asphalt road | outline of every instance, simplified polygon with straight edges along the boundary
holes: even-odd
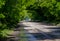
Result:
[[[56,26],[53,26],[45,23],[39,22],[22,22],[22,23],[24,26],[23,25],[26,35],[28,38],[27,37],[28,40],[29,41],[60,41],[60,34],[59,30],[60,32],[60,27]]]

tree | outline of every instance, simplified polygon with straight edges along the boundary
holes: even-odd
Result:
[[[60,11],[59,13],[60,9],[60,4],[59,6],[60,2],[60,1],[54,0],[39,0],[35,2],[34,5],[30,5],[27,9],[31,11],[29,12],[33,11],[35,11],[37,13],[32,15],[34,19],[38,20],[36,19],[40,20],[44,20],[45,22],[45,20],[51,22],[56,22],[60,21],[60,16],[59,18],[60,14],[59,15]],[[34,12],[32,12],[32,13],[33,13]]]

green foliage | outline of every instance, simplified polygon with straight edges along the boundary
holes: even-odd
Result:
[[[22,8],[20,2],[22,1],[20,0],[0,0],[0,37],[4,37],[7,36],[6,31],[8,31],[4,29],[10,29],[16,26],[18,22],[22,20],[24,17],[23,18],[24,14],[23,15],[20,13],[22,9],[20,8]]]
[[[60,1],[59,0],[57,1],[57,0],[38,0],[34,3],[34,5],[30,5],[30,6],[29,5],[27,9],[30,11],[30,13],[33,13],[32,17],[33,17],[32,20],[33,20],[34,17],[34,20],[40,20],[40,21],[59,22],[60,21],[60,5],[59,4],[60,4]],[[35,13],[32,12],[31,11],[35,11]],[[36,14],[35,13],[36,13]]]
[[[4,18],[6,17],[2,14],[0,14],[0,18]]]
[[[5,0],[0,0],[0,7],[1,9],[4,4],[5,6]]]
[[[1,31],[0,29],[0,38],[3,38],[8,36],[8,34],[14,32],[11,30],[4,29],[4,30]]]
[[[0,12],[1,13],[0,16],[0,21],[2,24],[6,24],[7,28],[11,28],[15,26],[17,26],[15,25],[19,22],[21,18],[20,17],[20,9],[21,5],[20,7],[20,1],[18,0],[3,0],[2,4],[4,1],[5,5],[3,4],[1,5]],[[2,26],[1,28],[3,28]]]

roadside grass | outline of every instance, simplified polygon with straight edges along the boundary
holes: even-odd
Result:
[[[8,35],[14,32],[12,31],[14,30],[3,29],[5,30],[0,30],[0,41],[6,41]]]
[[[1,37],[5,37],[14,32],[12,31],[14,30],[3,29],[5,30],[0,31],[0,35]]]

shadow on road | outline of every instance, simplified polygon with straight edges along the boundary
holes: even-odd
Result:
[[[60,39],[60,34],[59,33],[60,33],[60,27],[51,27],[51,28],[50,27],[47,27],[46,29],[51,29],[51,31],[50,32],[44,32],[38,29],[34,29],[37,30],[38,32],[35,32],[35,33],[30,33],[30,32],[28,32],[29,31],[29,29],[26,30],[26,29],[23,30],[28,32],[28,34],[30,34],[33,35],[36,39],[40,41],[40,40],[46,40],[47,38],[48,40],[55,40],[55,39]],[[20,23],[16,27],[15,31],[20,31],[21,28],[25,28],[25,27],[27,28],[30,27],[30,26],[27,25],[28,26],[24,25],[24,24]],[[27,39],[31,37],[23,36],[20,37],[22,40],[23,38],[27,38]],[[39,23],[43,25],[48,25],[44,23]],[[43,32],[43,34],[39,32]],[[30,30],[33,30],[33,29],[30,29]],[[45,36],[44,34],[46,34]],[[25,32],[24,32],[26,34]],[[46,36],[46,35],[48,35]],[[58,41],[58,40],[57,40]]]
[[[38,33],[30,33],[28,32],[28,34],[32,34],[37,40],[46,40],[46,39],[49,39],[50,40],[60,39],[60,27],[52,27],[50,28],[50,27],[47,27],[46,29],[51,29],[51,31],[50,32],[43,32],[44,34],[41,33],[40,32],[42,32],[42,31],[40,31],[39,29],[37,29]],[[24,24],[22,24],[22,27],[30,27],[30,26],[25,26]],[[45,23],[39,23],[43,25],[47,25],[47,23],[46,24]],[[45,36],[44,34],[46,34],[48,37]],[[48,24],[49,26],[50,24]],[[27,29],[26,31],[28,31]],[[23,37],[26,38],[26,37]],[[49,38],[50,37],[50,38]]]
[[[32,34],[36,39],[40,41],[41,40],[48,40],[46,39],[50,40],[60,39],[60,31],[59,33],[60,30],[56,30],[49,32],[42,32],[45,34],[39,33],[42,31],[38,30],[38,33],[29,33],[27,34]],[[48,36],[43,35],[46,34]],[[60,40],[56,40],[58,41]],[[57,36],[57,34],[58,34],[58,35]]]

